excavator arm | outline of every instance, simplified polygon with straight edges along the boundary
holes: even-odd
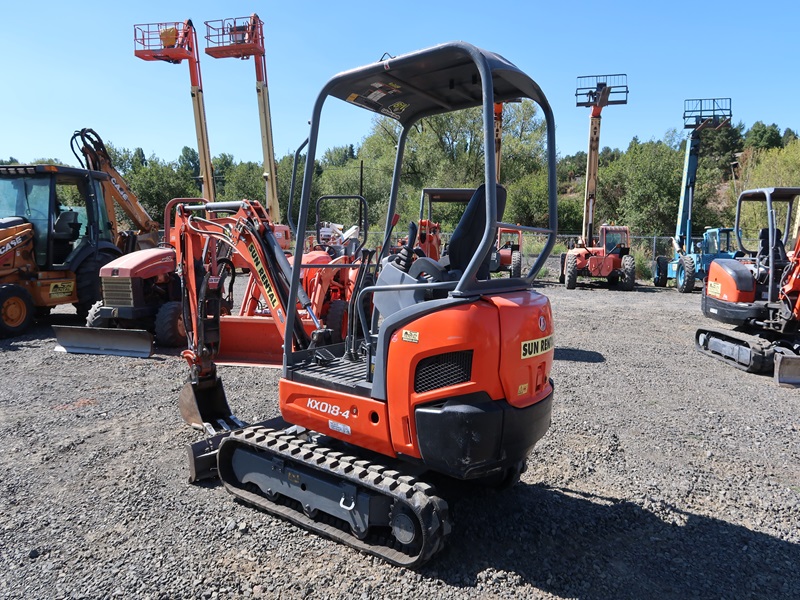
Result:
[[[256,294],[248,294],[243,300],[243,305],[263,300],[265,308],[261,314],[270,316],[282,339],[291,334],[296,349],[310,349],[330,342],[330,330],[324,329],[311,308],[311,301],[305,291],[298,296],[298,306],[288,307],[291,267],[273,232],[273,224],[259,202],[243,200],[236,202],[181,204],[176,207],[175,226],[180,233],[180,243],[177,251],[184,292],[184,320],[187,324],[188,349],[181,353],[191,368],[190,380],[181,395],[181,410],[185,420],[194,426],[215,432],[226,429],[213,424],[225,423],[231,427],[238,427],[238,422],[232,416],[217,376],[215,359],[220,347],[220,320],[224,312],[232,308],[223,296],[226,281],[237,266],[249,270]],[[316,328],[309,336],[300,317],[295,319],[292,331],[287,331],[287,314],[289,310],[304,310]],[[222,216],[207,217],[207,213],[218,215]]]

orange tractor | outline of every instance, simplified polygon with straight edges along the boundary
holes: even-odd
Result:
[[[325,85],[314,106],[300,203],[293,266],[279,247],[266,211],[257,203],[247,201],[176,206],[176,226],[180,228],[186,251],[180,259],[184,280],[191,379],[181,392],[180,411],[187,422],[213,435],[191,446],[191,478],[218,476],[233,496],[295,523],[397,565],[419,566],[441,550],[452,527],[447,501],[431,486],[431,474],[493,486],[512,485],[529,462],[528,453],[549,427],[552,403],[553,319],[548,299],[531,288],[554,244],[557,225],[554,118],[540,86],[505,58],[460,41],[381,61],[336,75]],[[394,173],[401,173],[406,142],[422,118],[479,106],[483,110],[486,179],[473,192],[449,242],[448,264],[414,253],[417,224],[412,224],[407,243],[392,261],[387,243],[374,261],[361,261],[350,303],[352,318],[344,341],[337,344],[315,311],[302,283],[302,261],[322,107],[332,97],[396,120],[401,126]],[[497,184],[492,156],[494,102],[527,97],[539,105],[547,126],[548,170],[548,227],[535,230],[548,241],[525,277],[491,278],[489,264],[505,206],[506,190]],[[283,421],[245,426],[231,411],[216,368],[217,353],[226,344],[222,283],[231,263],[218,259],[209,242],[231,248],[231,261],[247,262],[274,328],[283,339],[283,364],[278,394]],[[395,223],[400,177],[393,177],[386,215],[387,238]],[[204,210],[226,213],[224,227],[202,222]]]
[[[591,113],[582,234],[577,243],[576,247],[561,255],[561,269],[559,280],[568,289],[575,289],[579,276],[607,279],[609,285],[616,285],[621,282],[621,289],[628,291],[634,289],[636,269],[634,256],[630,255],[630,233],[628,227],[603,225],[599,228],[598,237],[594,237],[594,213],[596,205],[596,196],[600,141],[601,111],[607,105],[626,104],[628,95],[627,76],[623,74],[579,77],[576,92],[576,105],[580,107],[591,107]]]

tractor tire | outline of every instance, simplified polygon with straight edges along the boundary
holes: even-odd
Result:
[[[186,346],[187,342],[186,330],[184,325],[183,316],[183,305],[181,301],[170,301],[161,306],[158,311],[155,320],[155,340],[160,346],[169,347],[177,347]]]
[[[86,326],[96,328],[107,328],[112,327],[111,319],[100,316],[99,312],[103,305],[103,301],[101,300],[93,304],[88,313],[86,320]]]
[[[17,284],[5,284],[0,286],[0,337],[12,337],[20,335],[28,329],[33,321],[35,308],[32,298],[27,290]]]
[[[658,256],[653,264],[653,282],[655,287],[666,287],[667,281],[668,260],[666,256]]]
[[[561,253],[560,258],[560,271],[558,281],[560,284],[564,284],[565,280],[565,267],[566,253]]]
[[[570,290],[575,289],[577,282],[577,255],[573,254],[567,254],[565,261],[565,269],[564,282],[566,289]]]
[[[611,286],[616,286],[619,282],[620,278],[618,273],[615,272],[613,273],[607,277],[607,281],[610,287]]]
[[[693,258],[687,255],[683,255],[679,260],[676,272],[676,286],[679,292],[684,293],[690,293],[694,290],[695,278],[695,264]]]
[[[520,277],[522,268],[522,257],[521,252],[517,251],[512,251],[511,258],[510,277]]]
[[[343,300],[335,300],[330,303],[327,315],[326,322],[326,327],[332,330],[332,339],[333,343],[339,343],[343,342],[347,335],[348,319],[348,303]]]
[[[622,269],[623,273],[622,278],[622,290],[627,291],[633,290],[635,286],[636,270],[635,258],[631,255],[627,255],[622,258]]]
[[[92,255],[88,257],[77,267],[76,271],[77,301],[74,305],[79,316],[83,318],[87,317],[90,309],[94,304],[102,299],[102,293],[99,272],[102,267],[118,257],[110,253],[101,251],[96,256]]]

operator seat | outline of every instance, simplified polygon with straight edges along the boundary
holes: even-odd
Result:
[[[480,244],[486,224],[486,206],[485,184],[481,184],[475,191],[450,239],[448,248],[449,266],[451,273],[457,271],[461,272],[465,270]],[[496,189],[497,207],[497,221],[502,220],[506,203],[507,193],[505,188],[498,184]],[[477,279],[488,279],[490,266],[491,254],[487,254],[477,273]]]
[[[782,231],[776,228],[775,233],[775,245],[772,250],[773,259],[776,264],[783,263],[783,267],[788,261],[788,257],[782,239]],[[769,241],[769,228],[762,228],[758,234],[759,246],[756,257],[758,263],[758,259],[762,259],[767,262],[770,254]]]
[[[69,210],[60,213],[54,225],[54,233],[53,237],[57,240],[74,241],[80,236],[80,225],[77,212]]]
[[[73,250],[73,243],[80,235],[80,224],[78,220],[78,213],[74,211],[68,210],[59,214],[54,225],[54,233],[52,234],[53,244],[53,264],[62,264]]]

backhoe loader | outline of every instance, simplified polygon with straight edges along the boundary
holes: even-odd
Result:
[[[178,399],[183,419],[210,436],[189,447],[191,481],[216,476],[234,497],[316,532],[397,565],[415,568],[441,551],[453,525],[447,501],[430,482],[436,477],[496,486],[512,485],[530,462],[529,452],[549,427],[552,407],[553,319],[548,299],[531,288],[556,240],[555,119],[540,86],[507,59],[463,42],[452,42],[339,73],[325,85],[314,104],[295,240],[295,264],[290,266],[276,239],[267,212],[255,201],[177,205],[176,226],[182,230],[181,267],[189,349],[184,352],[191,374]],[[411,223],[406,245],[393,257],[386,242],[378,255],[361,263],[350,308],[362,327],[349,326],[344,342],[334,344],[330,329],[323,326],[302,286],[303,254],[322,107],[331,97],[395,120],[400,127],[394,171],[386,211],[386,240],[397,222],[396,210],[405,146],[417,123],[429,116],[480,107],[483,126],[484,179],[473,191],[449,243],[449,265],[415,253],[416,223]],[[246,260],[283,343],[283,365],[278,394],[283,423],[246,425],[232,413],[216,367],[216,352],[225,343],[223,285],[234,261]],[[548,228],[521,227],[502,222],[507,191],[497,184],[493,150],[493,104],[526,97],[538,104],[547,127]],[[519,277],[491,278],[488,266],[499,226],[545,235],[547,242],[530,269]],[[230,262],[208,249],[217,244],[230,248]],[[204,210],[226,215],[215,223],[203,218]]]
[[[45,317],[53,306],[73,303],[79,315],[86,315],[92,305],[100,297],[99,268],[123,253],[114,243],[116,220],[108,213],[103,184],[109,180],[103,172],[56,165],[13,165],[0,167],[0,337],[11,337],[23,334],[30,326],[36,316]]]

